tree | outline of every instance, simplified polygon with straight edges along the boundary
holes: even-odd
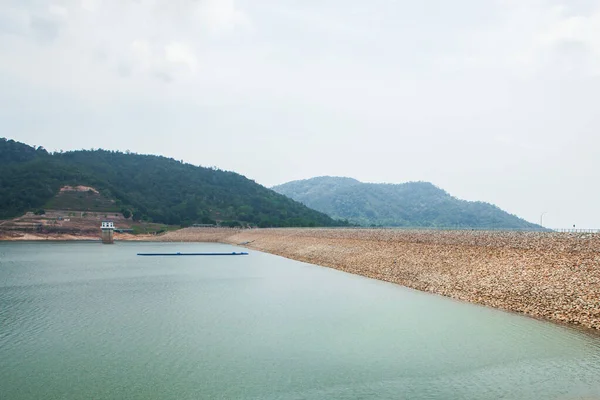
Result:
[[[10,218],[28,210],[45,207],[54,200],[61,187],[81,185],[92,187],[111,202],[114,209],[103,209],[104,212],[121,210],[123,217],[175,225],[201,223],[214,223],[218,221],[235,221],[241,225],[289,226],[307,226],[310,222],[316,226],[340,225],[327,216],[266,188],[236,173],[217,169],[199,167],[163,157],[103,150],[87,151],[76,151],[49,154],[18,142],[0,139],[0,218]],[[98,209],[95,201],[92,206],[77,209]],[[83,196],[77,203],[82,205],[89,196]]]

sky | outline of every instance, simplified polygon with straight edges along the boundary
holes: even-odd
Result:
[[[194,164],[235,171],[266,186],[323,175],[352,177],[367,182],[429,181],[462,199],[486,201],[533,222],[553,228],[600,228],[600,0],[195,0],[1,0],[0,5],[0,135],[53,151],[98,148],[162,155]]]

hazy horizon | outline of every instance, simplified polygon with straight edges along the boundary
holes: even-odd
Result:
[[[600,3],[596,0],[472,0],[411,2],[403,0],[260,1],[240,0],[134,0],[115,2],[95,0],[8,0],[0,3],[0,119],[5,137],[54,151],[99,148],[162,155],[194,164],[234,171],[267,186],[318,176],[342,176],[375,183],[431,182],[459,199],[485,201],[536,224],[544,212],[544,225],[553,228],[600,228],[600,199],[599,114],[600,92]]]

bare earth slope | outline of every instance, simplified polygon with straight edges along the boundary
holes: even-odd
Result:
[[[203,229],[189,228],[152,238],[161,241],[209,241],[236,244],[247,243],[247,247],[302,261],[324,266],[462,300],[590,328],[600,329],[600,234],[581,234],[521,232],[435,231],[408,231],[377,229],[261,229],[245,230],[210,228]]]

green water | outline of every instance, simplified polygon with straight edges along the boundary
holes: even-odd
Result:
[[[0,243],[0,399],[463,399],[600,399],[600,338],[563,327],[359,277],[258,252],[238,257],[137,257],[136,252],[174,252],[239,251],[243,249],[218,244],[124,243],[109,246],[93,243]]]

